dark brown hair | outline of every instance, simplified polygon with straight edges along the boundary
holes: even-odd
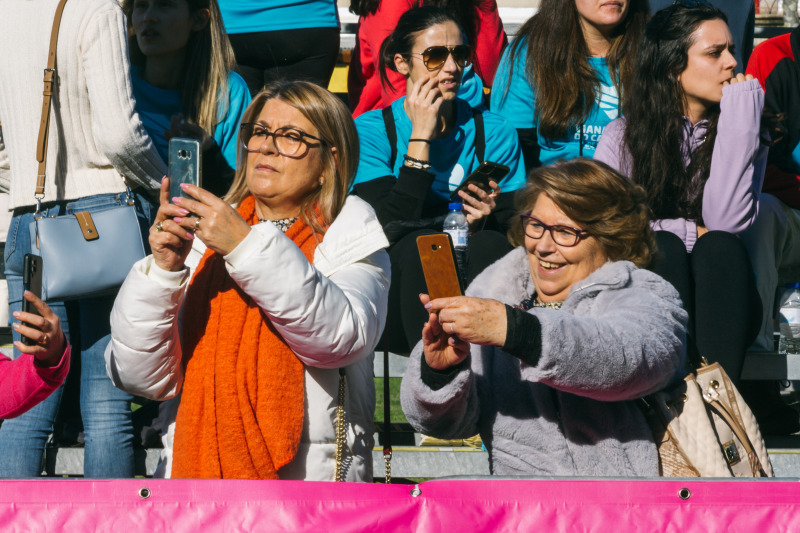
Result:
[[[530,175],[527,186],[517,194],[516,204],[520,215],[531,210],[541,194],[547,195],[566,215],[597,240],[611,261],[628,260],[643,268],[649,266],[655,252],[655,239],[649,224],[650,212],[645,200],[645,191],[604,163],[586,158],[578,158],[535,169]],[[513,217],[508,239],[516,246],[524,245],[524,233],[520,217]]]
[[[551,139],[564,138],[572,128],[580,125],[588,116],[600,92],[600,81],[588,61],[589,53],[574,0],[542,0],[539,11],[521,27],[511,50],[509,76],[510,81],[515,63],[521,54],[526,54],[526,77],[536,94],[535,111],[539,131],[543,137]],[[648,14],[647,0],[631,0],[626,17],[615,30],[615,36],[606,58],[610,74],[620,97],[632,74],[634,57],[642,37]]]

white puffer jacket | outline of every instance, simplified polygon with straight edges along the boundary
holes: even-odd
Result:
[[[315,251],[313,265],[308,263],[297,246],[270,223],[255,225],[249,235],[225,258],[227,269],[234,281],[255,300],[305,367],[305,417],[301,444],[295,459],[278,473],[284,479],[333,480],[335,468],[335,424],[338,389],[338,368],[346,367],[347,393],[345,404],[347,433],[344,467],[347,481],[372,481],[373,418],[375,406],[372,354],[385,324],[391,265],[385,247],[389,246],[372,208],[358,197],[350,197]],[[116,386],[131,393],[160,401],[174,398],[180,392],[184,377],[181,362],[179,313],[190,276],[204,251],[200,242],[181,273],[166,272],[155,265],[151,255],[134,265],[119,293],[111,315],[112,339],[105,353],[108,373]],[[165,447],[169,459],[176,408],[171,410]]]

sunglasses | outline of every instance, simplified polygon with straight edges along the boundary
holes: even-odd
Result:
[[[459,68],[463,68],[471,63],[472,49],[470,45],[463,45],[449,46],[440,45],[430,47],[420,53],[413,53],[411,54],[421,56],[424,66],[430,71],[441,69],[447,60],[448,56],[452,56],[454,61]]]

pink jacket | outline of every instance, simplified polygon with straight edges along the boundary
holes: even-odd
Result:
[[[14,361],[0,354],[0,418],[5,419],[12,418],[20,415],[48,397],[53,391],[61,385],[68,374],[71,348],[68,344],[58,363],[51,367],[41,367],[31,354],[23,354]]]

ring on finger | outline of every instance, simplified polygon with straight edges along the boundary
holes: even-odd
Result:
[[[155,224],[154,228],[156,232],[160,232],[164,231],[163,228],[162,223],[160,220],[159,222]]]
[[[202,219],[202,217],[198,217],[195,221],[194,228],[195,231],[198,231],[200,228],[200,223]]]
[[[48,334],[43,332],[42,337],[38,342],[38,344],[43,345],[43,346],[47,344]]]
[[[448,325],[450,325],[451,335],[454,335],[454,323],[452,322]]]

